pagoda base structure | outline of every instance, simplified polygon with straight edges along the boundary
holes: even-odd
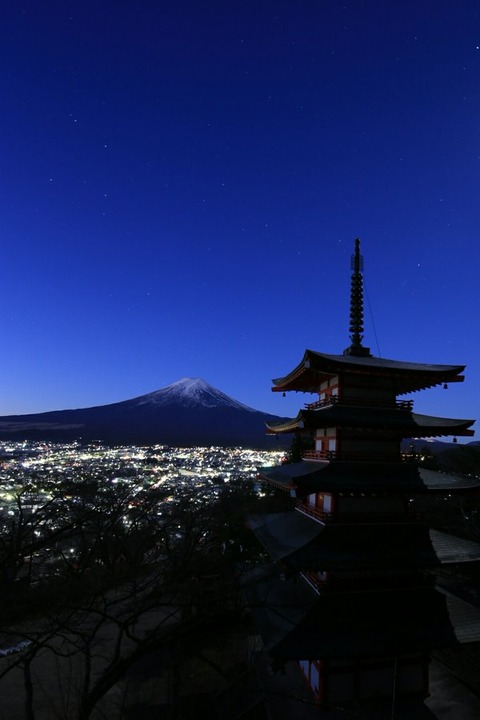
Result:
[[[310,393],[315,396],[295,418],[267,429],[269,433],[297,435],[309,449],[300,461],[259,469],[260,478],[288,494],[291,511],[249,518],[250,527],[270,557],[272,563],[249,572],[243,587],[274,672],[296,662],[316,703],[326,711],[349,707],[360,713],[361,709],[384,703],[378,715],[354,715],[360,717],[402,717],[392,711],[414,701],[417,709],[411,717],[433,717],[422,703],[430,694],[429,669],[431,654],[437,649],[480,641],[480,609],[437,587],[437,574],[443,570],[464,568],[480,562],[480,544],[433,529],[416,509],[415,499],[458,496],[480,498],[480,480],[424,469],[401,453],[402,440],[410,438],[473,435],[472,420],[433,417],[414,413],[412,400],[401,397],[430,387],[463,381],[464,366],[402,362],[375,357],[362,344],[362,262],[357,241],[352,261],[351,346],[339,356],[307,350],[300,364],[285,377],[274,380],[273,391]]]
[[[434,577],[430,576],[423,585],[411,579],[411,587],[390,585],[375,589],[361,589],[352,577],[341,588],[319,590],[309,572],[291,577],[279,568],[269,565],[255,570],[245,582],[245,591],[274,673],[283,673],[286,666],[293,661],[298,664],[313,699],[320,707],[332,709],[349,706],[366,708],[372,704],[386,703],[386,717],[390,718],[390,705],[421,704],[430,694],[429,666],[432,652],[437,648],[458,646],[461,642],[480,641],[480,611],[454,596],[443,593],[434,586]]]

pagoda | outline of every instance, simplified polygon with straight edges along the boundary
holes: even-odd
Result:
[[[480,640],[480,610],[437,588],[436,575],[440,568],[480,561],[480,547],[476,542],[432,529],[415,509],[414,497],[479,493],[480,481],[419,467],[413,457],[401,452],[402,440],[409,438],[473,435],[473,420],[444,418],[415,414],[409,394],[436,386],[464,381],[464,366],[405,362],[375,357],[363,343],[363,262],[357,238],[352,259],[350,314],[350,345],[339,355],[306,350],[300,363],[289,374],[273,381],[273,392],[308,392],[314,397],[292,420],[266,427],[271,434],[295,433],[309,448],[300,460],[260,469],[260,478],[290,495],[291,510],[250,518],[250,525],[273,562],[255,570],[246,587],[256,626],[275,670],[292,661],[298,663],[317,703],[326,709],[379,702],[423,702],[429,693],[429,666],[432,649]]]

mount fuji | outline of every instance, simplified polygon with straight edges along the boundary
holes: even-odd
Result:
[[[260,412],[239,402],[199,378],[183,378],[175,383],[150,393],[128,400],[112,404],[81,409],[60,410],[28,415],[0,416],[0,440],[45,440],[63,442],[78,440],[84,442],[96,440],[111,444],[162,444],[180,447],[207,446],[239,446],[257,448],[276,448],[279,444],[275,439],[265,433],[265,423],[281,422],[284,418]]]

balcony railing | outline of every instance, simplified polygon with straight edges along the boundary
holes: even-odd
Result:
[[[321,590],[328,585],[327,580],[322,580],[318,577],[318,573],[311,571],[304,571],[301,573],[304,578],[315,591],[320,594]]]
[[[335,451],[320,450],[322,451],[306,451],[302,454],[304,459],[329,461],[335,459],[336,453]]]
[[[306,409],[310,410],[314,410],[323,407],[332,405],[338,403],[338,396],[328,396],[330,397],[323,398],[311,403],[305,403]]]
[[[326,523],[332,519],[333,517],[332,513],[328,513],[324,511],[320,511],[314,507],[304,503],[295,505],[295,510],[313,517],[323,523]]]
[[[340,404],[346,406],[366,407],[389,408],[393,407],[400,410],[413,411],[413,400],[407,400],[397,401],[393,404],[388,400],[378,400],[345,398],[341,399],[336,395],[332,395],[330,396],[311,403],[305,403],[305,408],[308,410],[315,410],[324,407]]]
[[[395,523],[403,524],[418,523],[424,521],[424,516],[421,512],[410,510],[403,512],[381,512],[381,511],[365,513],[361,512],[351,513],[337,513],[321,511],[312,506],[305,503],[300,503],[295,506],[295,510],[310,516],[325,524],[329,523],[354,525],[365,524],[391,524]]]
[[[332,461],[355,462],[372,462],[395,463],[399,462],[412,463],[418,462],[418,457],[411,453],[395,452],[377,452],[370,450],[364,452],[358,451],[344,451],[340,452],[331,450],[320,450],[316,451],[304,451],[302,456],[303,460],[328,462]]]

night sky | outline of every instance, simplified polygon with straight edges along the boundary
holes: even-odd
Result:
[[[350,256],[358,236],[365,261],[365,344],[382,357],[417,362],[467,364],[465,384],[415,395],[415,410],[454,417],[480,418],[480,363],[478,321],[480,302],[480,7],[477,0],[448,1],[234,0],[22,0],[3,4],[0,26],[1,158],[0,415],[109,404],[155,390],[186,376],[200,377],[245,404],[280,415],[294,414],[310,396],[272,394],[271,379],[285,375],[300,361],[306,348],[340,354],[349,344]]]

